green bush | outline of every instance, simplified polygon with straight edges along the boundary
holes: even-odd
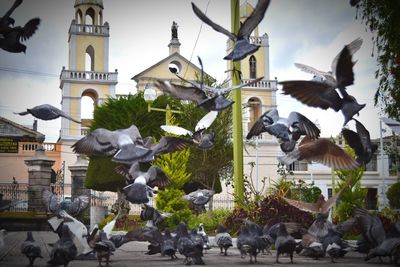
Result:
[[[214,235],[214,232],[217,227],[217,225],[221,223],[221,222],[225,222],[228,217],[230,216],[231,212],[231,210],[227,209],[217,209],[204,213],[197,215],[194,214],[189,218],[188,223],[190,229],[197,229],[200,223],[203,223],[205,228],[206,233]]]
[[[162,224],[160,228],[167,227],[171,229],[175,229],[179,222],[183,221],[187,222],[192,214],[191,210],[189,209],[188,202],[182,199],[184,193],[182,190],[173,188],[167,188],[167,189],[159,191],[155,199],[156,201],[156,208],[161,211],[173,214],[166,218]]]
[[[141,221],[139,215],[123,215],[118,218],[116,222],[113,230],[116,231],[129,231],[134,230],[141,227],[145,225],[145,222]],[[99,229],[103,229],[105,225],[112,221],[115,217],[115,214],[111,213],[108,215],[100,222],[98,224]]]
[[[390,186],[387,192],[387,197],[389,201],[389,204],[391,208],[399,209],[400,207],[400,182],[398,182]]]

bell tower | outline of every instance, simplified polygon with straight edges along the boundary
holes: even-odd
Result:
[[[102,0],[75,0],[74,9],[74,18],[71,23],[68,35],[69,54],[68,61],[68,68],[63,67],[60,76],[60,88],[62,92],[61,106],[63,111],[82,122],[82,124],[78,124],[62,118],[59,142],[63,144],[62,160],[65,160],[67,165],[71,165],[76,161],[76,157],[70,150],[70,146],[85,135],[91,122],[91,116],[84,117],[85,110],[93,110],[94,106],[99,105],[109,97],[115,97],[115,87],[117,83],[117,70],[114,72],[109,72],[109,47],[110,27],[108,22],[103,22],[103,10],[104,8]],[[82,99],[89,99],[90,104],[85,106]]]

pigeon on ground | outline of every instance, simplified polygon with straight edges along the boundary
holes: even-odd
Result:
[[[315,220],[311,226],[309,227],[308,232],[309,233],[315,237],[317,242],[322,242],[325,237],[328,233],[328,230],[333,228],[333,224],[328,220],[329,212],[323,213],[324,212],[320,213],[317,213],[316,219]],[[325,202],[326,203],[324,199],[320,196],[321,202],[321,203]],[[336,202],[337,198],[328,201],[334,201],[333,204]],[[321,210],[324,209],[323,207]]]
[[[336,112],[341,110],[345,118],[343,126],[346,125],[349,120],[363,108],[365,107],[365,104],[359,105],[355,98],[347,93],[346,88],[354,83],[353,65],[356,63],[352,61],[352,55],[362,46],[362,39],[358,38],[346,46],[345,46],[332,62],[332,72],[327,72],[319,71],[312,67],[302,64],[295,63],[296,67],[297,67],[304,71],[315,75],[319,79],[314,79],[310,81],[289,81],[279,82],[279,84],[283,85],[282,89],[284,94],[292,96],[304,104],[313,107],[318,107],[324,109],[333,108]],[[337,87],[340,92],[340,96],[336,90]]]
[[[203,223],[200,223],[198,228],[197,233],[201,236],[202,236],[204,244],[203,247],[204,250],[206,251],[210,249],[211,249],[211,247],[210,243],[209,238],[206,232],[205,233],[205,228]]]
[[[278,229],[277,237],[275,242],[276,256],[276,263],[279,263],[279,255],[282,254],[289,254],[291,263],[293,263],[293,254],[296,248],[296,242],[292,236],[288,234],[285,224],[281,223],[279,226],[279,231]]]
[[[180,222],[176,230],[177,234],[175,238],[177,249],[181,255],[185,256],[184,264],[188,265],[192,264],[203,265],[206,263],[202,260],[203,252],[203,244],[201,236],[197,236],[194,234],[189,235],[187,227],[184,222]]]
[[[370,135],[368,130],[358,120],[354,119],[356,125],[357,133],[351,130],[347,129],[342,129],[342,133],[344,138],[351,148],[353,148],[357,156],[356,161],[361,165],[365,165],[369,163],[373,155],[379,146],[371,143]]]
[[[11,15],[18,6],[22,4],[23,0],[15,0],[14,3],[10,9],[1,17],[0,18],[0,34],[2,34],[2,35],[8,32],[13,28],[9,25],[13,25],[12,26],[15,24],[15,20],[11,17],[10,17]]]
[[[112,131],[103,128],[99,128],[91,132],[86,136],[79,140],[74,144],[72,146],[74,153],[83,154],[90,156],[113,156],[112,161],[130,164],[136,160],[145,156],[151,151],[142,145],[143,140],[138,129],[135,125],[131,125],[129,128],[123,129],[119,129]]]
[[[308,136],[305,136],[299,144],[297,149],[295,149],[285,155],[278,157],[279,162],[288,166],[294,162],[303,160],[312,161],[318,162],[328,166],[337,170],[350,170],[355,169],[359,167],[359,163],[356,161],[341,148],[329,139],[324,138],[320,138],[315,140],[311,140]]]
[[[63,117],[69,120],[73,121],[77,123],[81,123],[81,122],[71,117],[67,114],[61,110],[49,104],[42,104],[44,105],[39,105],[32,108],[27,109],[27,111],[17,113],[13,113],[23,116],[29,114],[33,115],[36,118],[43,120],[52,120],[56,119],[60,117]]]
[[[372,249],[368,254],[365,259],[365,261],[367,261],[378,256],[381,262],[382,264],[383,262],[384,261],[380,258],[382,257],[390,257],[392,263],[393,257],[396,259],[399,257],[400,247],[400,238],[388,238],[383,241],[378,247]]]
[[[316,241],[314,241],[307,245],[302,244],[302,249],[299,254],[299,255],[315,259],[316,260],[318,260],[320,258],[324,257],[325,253],[322,244]],[[303,242],[304,238],[302,241]]]
[[[81,195],[77,197],[72,201],[65,201],[65,200],[60,202],[55,194],[51,192],[47,189],[42,190],[42,201],[45,206],[47,211],[56,215],[62,210],[66,211],[70,215],[75,218],[81,215],[89,206],[89,197],[85,195]]]
[[[116,172],[126,177],[128,185],[123,188],[123,191],[126,196],[126,199],[132,203],[136,204],[140,204],[149,202],[150,198],[154,192],[154,187],[156,186],[162,189],[169,185],[171,181],[167,175],[158,167],[154,166],[150,166],[148,170],[144,172],[140,170],[140,166],[138,162],[135,162],[128,170],[124,165],[120,165],[116,167]]]
[[[237,239],[237,248],[239,249],[241,256],[244,259],[248,254],[250,258],[250,263],[256,263],[257,261],[257,254],[259,253],[260,249],[260,238],[258,235],[251,232],[248,224],[246,223],[242,225],[241,224],[239,235]]]
[[[76,246],[73,241],[71,235],[68,225],[64,224],[62,227],[62,234],[60,239],[54,244],[52,249],[50,253],[50,260],[46,263],[48,263],[48,266],[58,266],[62,265],[67,266],[69,262],[73,260],[77,255],[78,251]]]
[[[196,210],[205,211],[205,209],[204,205],[208,203],[211,199],[211,198],[215,193],[215,191],[207,189],[197,189],[197,190],[190,193],[186,195],[182,196],[182,199],[189,202],[192,207]]]
[[[192,7],[194,12],[203,22],[207,24],[215,30],[225,35],[234,42],[234,46],[231,53],[224,57],[225,60],[231,60],[235,61],[243,59],[247,56],[257,51],[260,46],[255,45],[249,43],[249,38],[252,32],[262,20],[270,2],[269,0],[258,0],[257,4],[250,16],[242,23],[239,30],[237,34],[232,33],[209,19],[193,2]]]
[[[158,227],[165,219],[167,217],[171,216],[171,214],[169,213],[164,213],[157,210],[153,207],[150,206],[146,204],[144,204],[143,203],[142,208],[140,215],[140,219],[143,221],[151,221],[151,225],[154,226]]]
[[[369,214],[368,210],[361,208],[356,207],[353,211],[354,216],[358,221],[362,231],[362,236],[365,242],[367,247],[371,249],[379,246],[386,238],[386,234],[381,221],[376,215]]]
[[[191,137],[191,138],[198,148],[206,150],[211,149],[214,145],[213,138],[209,136],[205,135],[205,130],[210,127],[215,120],[218,114],[218,111],[211,111],[205,115],[202,119],[200,119],[195,128],[195,133],[178,126],[166,125],[162,125],[161,128],[165,131],[177,135],[183,136],[187,135]]]
[[[319,139],[320,131],[315,124],[311,122],[308,118],[297,112],[291,112],[287,118],[280,117],[277,109],[271,109],[263,114],[254,124],[248,133],[246,139],[252,138],[253,136],[257,136],[264,132],[267,132],[277,138],[282,142],[281,147],[282,151],[289,152],[293,150],[295,146],[297,141],[302,135],[306,135],[312,140]]]
[[[99,264],[100,267],[103,265],[101,263],[103,258],[104,258],[106,262],[106,266],[109,266],[109,261],[110,257],[115,249],[116,249],[114,244],[112,241],[108,240],[107,235],[105,232],[101,231],[100,234],[100,240],[94,244],[94,250],[96,253]]]
[[[342,257],[348,252],[350,248],[348,244],[343,240],[341,234],[337,232],[332,228],[330,228],[329,230],[328,228],[328,233],[325,237],[323,241],[323,246],[324,250],[331,258],[332,263],[335,262],[335,259]]]
[[[232,238],[231,236],[227,231],[227,230],[224,225],[220,224],[219,223],[216,230],[215,241],[215,242],[220,249],[220,254],[226,256],[227,256],[227,252],[228,248],[233,246]]]
[[[26,240],[22,243],[20,249],[22,254],[26,256],[29,260],[29,266],[33,266],[34,262],[36,258],[43,258],[41,254],[41,249],[39,245],[34,239],[31,231],[28,231]]]

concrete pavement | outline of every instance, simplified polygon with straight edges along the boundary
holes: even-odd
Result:
[[[130,242],[117,249],[111,258],[110,267],[126,267],[130,266],[139,267],[181,266],[184,266],[183,261],[183,256],[177,253],[179,260],[172,261],[167,257],[163,257],[159,255],[147,255],[143,254],[147,251],[148,242]],[[27,266],[29,260],[20,253],[20,244],[26,239],[26,232],[10,232],[6,234],[5,243],[5,248],[0,251],[0,266],[4,267]],[[369,266],[382,266],[378,259],[374,259],[369,262],[365,262],[362,255],[350,251],[344,258],[336,260],[339,263],[331,263],[329,258],[325,258],[318,260],[309,259],[296,255],[294,258],[295,266],[300,267],[324,266],[325,267],[331,266],[338,267]],[[207,251],[203,258],[207,266],[244,266],[249,265],[249,258],[241,259],[237,248],[233,247],[228,250],[228,256],[220,256],[218,248],[213,248]],[[46,266],[51,248],[47,243],[54,243],[58,238],[57,234],[50,232],[33,232],[34,239],[39,242],[41,246],[43,259],[36,259],[34,266]],[[259,254],[258,261],[255,265],[293,266],[290,262],[289,258],[285,256],[280,257],[281,264],[275,264],[275,251],[272,251],[272,255],[263,255]],[[97,260],[76,260],[69,263],[68,267],[98,266]]]

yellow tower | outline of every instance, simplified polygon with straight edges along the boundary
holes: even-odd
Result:
[[[250,42],[261,47],[254,53],[241,60],[241,74],[242,84],[256,78],[263,77],[263,79],[257,83],[241,89],[241,100],[243,107],[243,133],[244,139],[256,120],[266,111],[277,106],[276,100],[277,82],[276,78],[272,80],[270,78],[269,55],[269,37],[265,32],[261,37],[257,26],[250,37]],[[255,162],[256,166],[253,172],[253,177],[255,184],[261,183],[261,177],[276,177],[276,168],[277,162],[276,157],[279,152],[279,147],[277,141],[268,134],[264,133],[251,141],[255,147],[245,145],[244,160],[244,173],[249,175],[250,171],[249,162]],[[254,8],[246,0],[240,7],[240,21],[243,22],[252,13]],[[228,40],[227,45],[227,55],[232,48],[232,42]],[[231,60],[227,64],[229,70],[231,70]]]
[[[62,91],[62,100],[61,102],[62,110],[71,116],[82,121],[81,125],[62,118],[60,136],[59,142],[63,144],[62,160],[65,160],[67,166],[72,165],[76,160],[76,156],[71,153],[70,145],[85,135],[90,124],[91,120],[83,117],[81,115],[84,108],[82,102],[82,98],[87,97],[93,99],[93,105],[99,105],[109,97],[115,97],[115,87],[117,83],[117,70],[114,72],[108,72],[109,58],[109,46],[110,28],[108,22],[103,22],[103,10],[104,8],[102,0],[75,0],[75,16],[70,25],[68,42],[69,44],[69,66],[67,70],[64,66],[60,76],[60,87]],[[69,170],[66,173],[67,181],[69,176]]]

